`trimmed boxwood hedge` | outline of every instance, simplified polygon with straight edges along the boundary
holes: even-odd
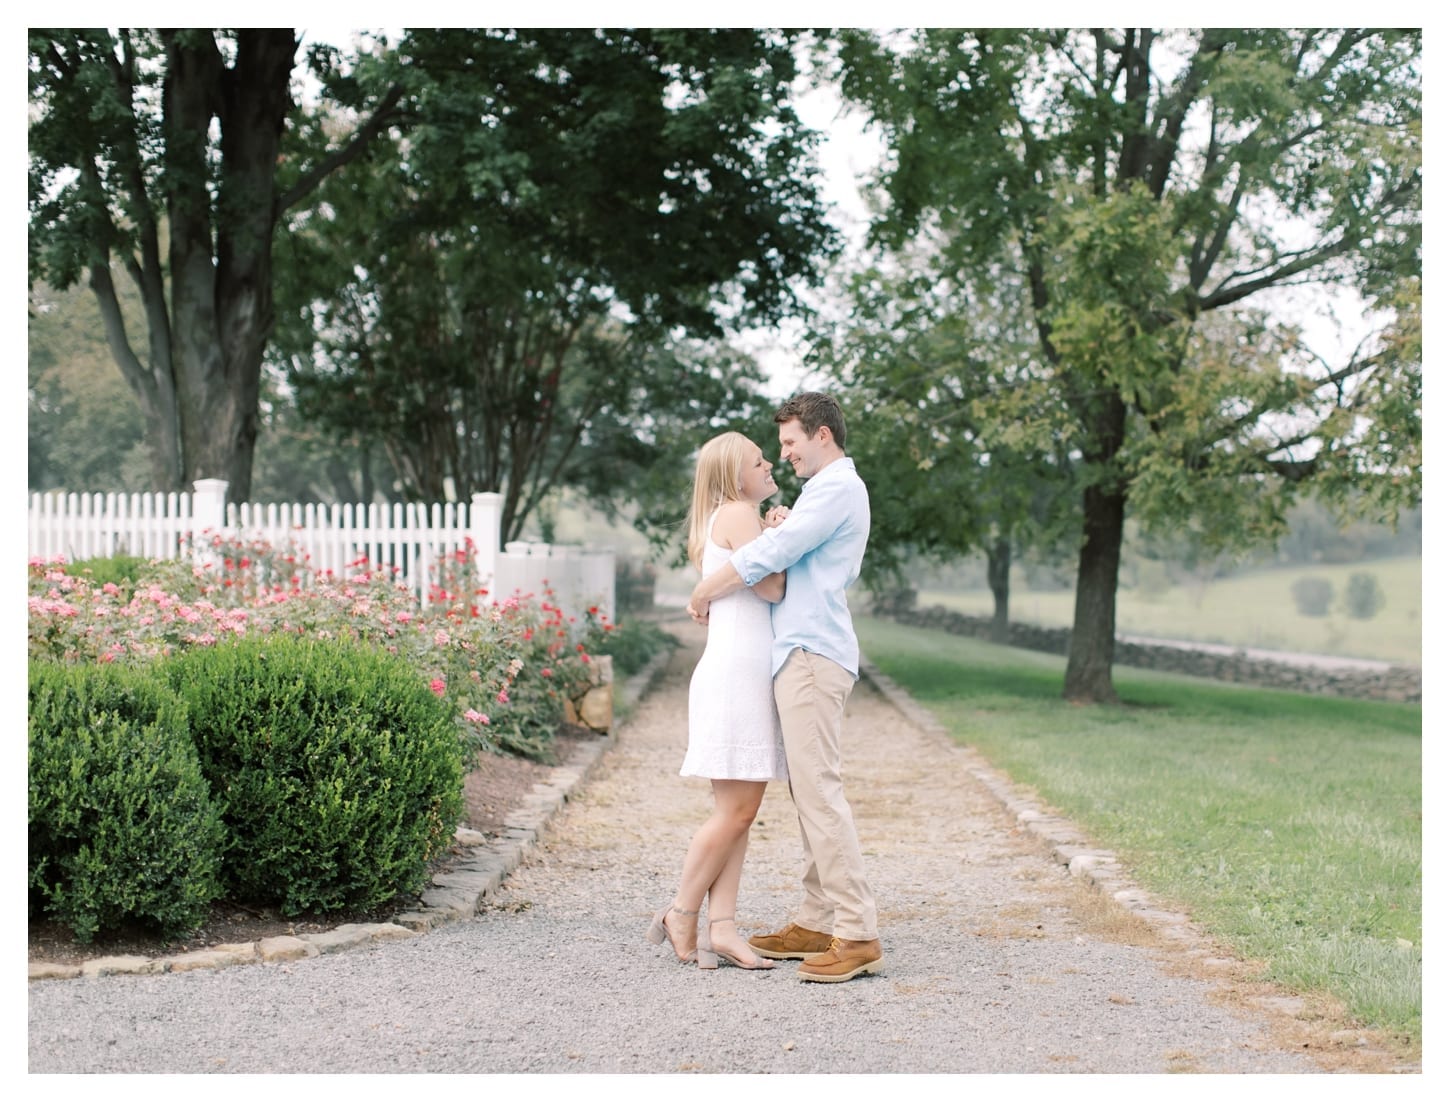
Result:
[[[80,943],[134,923],[152,927],[166,937],[181,936],[199,927],[220,892],[224,831],[189,732],[185,706],[177,696],[145,671],[109,666],[66,666],[34,659],[29,664],[28,767],[29,797],[28,907],[32,916],[38,911],[69,926]]]
[[[462,810],[463,751],[456,716],[403,659],[364,645],[277,634],[188,650],[160,663],[158,670],[186,700],[202,772],[211,784],[232,840],[225,871],[229,893],[235,898],[276,905],[286,914],[372,908],[425,885],[428,863],[449,845]]]

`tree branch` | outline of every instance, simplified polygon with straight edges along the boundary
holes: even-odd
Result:
[[[1187,115],[1197,101],[1213,64],[1224,49],[1228,36],[1222,31],[1211,29],[1203,33],[1193,59],[1173,95],[1160,105],[1157,122],[1153,129],[1157,132],[1146,173],[1147,182],[1154,197],[1161,199],[1175,160]]]
[[[1325,81],[1338,62],[1347,56],[1356,45],[1373,37],[1374,32],[1367,30],[1348,29],[1343,32],[1332,50],[1307,83],[1319,83]],[[1316,36],[1312,33],[1306,34],[1299,58],[1300,62],[1308,54],[1309,48]]]
[[[1270,413],[1282,411],[1285,407],[1283,401],[1265,400],[1237,417],[1221,422],[1211,435],[1202,436],[1196,460],[1189,465],[1199,468],[1205,463],[1205,453],[1214,444],[1228,439],[1244,428],[1258,421]],[[1301,398],[1325,386],[1333,386],[1340,390],[1340,398],[1336,398],[1335,409],[1350,408],[1342,402],[1343,389],[1340,384],[1384,362],[1384,355],[1375,355],[1362,360],[1352,360],[1344,366],[1321,378],[1300,380]],[[1261,461],[1267,469],[1275,462],[1269,458],[1275,453],[1312,440],[1321,426],[1318,422],[1294,437],[1277,440],[1272,448],[1253,453],[1253,458]],[[1292,465],[1300,468],[1304,461],[1294,461]],[[1302,473],[1312,473],[1312,463],[1310,469]]]
[[[1195,241],[1189,273],[1190,286],[1197,292],[1203,285],[1226,244],[1230,231],[1236,220],[1244,192],[1243,176],[1241,172],[1229,201],[1217,222],[1211,238],[1205,245],[1199,240]]]
[[[107,65],[122,101],[132,112],[132,123],[125,131],[125,137],[117,142],[117,161],[121,168],[126,191],[130,197],[129,214],[136,226],[141,257],[139,262],[128,251],[123,263],[141,295],[146,312],[153,360],[158,363],[167,362],[170,348],[170,323],[160,259],[159,233],[143,171],[141,153],[136,141],[134,113],[134,76],[136,55],[129,33],[124,29],[120,32],[124,60],[116,58],[114,49],[105,50]]]
[[[90,284],[98,303],[108,346],[125,380],[141,402],[148,414],[156,409],[156,382],[132,348],[126,333],[124,319],[108,264],[103,260],[90,265]]]
[[[275,203],[275,214],[277,218],[312,192],[329,174],[359,157],[382,129],[398,118],[404,117],[406,113],[396,109],[405,92],[401,85],[395,83],[386,93],[367,122],[357,130],[347,144],[335,150],[316,164],[286,191],[279,195]]]
[[[53,39],[47,42],[47,51],[51,64],[65,80],[72,81],[77,78],[78,65],[69,64],[57,47]]]
[[[1265,275],[1229,287],[1226,282],[1211,294],[1200,299],[1200,308],[1205,311],[1220,308],[1240,301],[1262,290],[1285,282],[1295,276],[1312,269],[1328,261],[1353,251],[1353,242],[1342,236],[1339,240],[1317,249],[1304,252],[1296,258],[1269,271]]]

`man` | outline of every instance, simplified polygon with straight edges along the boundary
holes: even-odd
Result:
[[[858,676],[859,650],[844,592],[859,574],[871,523],[867,490],[844,450],[846,431],[840,405],[829,395],[807,391],[787,401],[775,414],[782,456],[806,482],[794,508],[771,510],[785,519],[733,553],[730,562],[700,581],[690,597],[689,612],[698,623],[708,621],[708,603],[777,571],[786,571],[786,594],[772,609],[774,693],[782,727],[792,794],[798,813],[804,852],[803,899],[794,920],[776,933],[749,938],[749,944],[764,958],[802,960],[797,973],[803,981],[838,982],[881,970],[882,955],[874,901],[868,888],[858,837],[842,785],[840,739],[844,706]]]

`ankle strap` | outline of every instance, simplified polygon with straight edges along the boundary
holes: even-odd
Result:
[[[731,915],[709,920],[709,924],[712,925],[722,922],[730,921],[734,922],[735,915]]]
[[[689,917],[696,916],[700,913],[698,909],[691,911],[684,910],[672,905],[670,909],[675,913]]]

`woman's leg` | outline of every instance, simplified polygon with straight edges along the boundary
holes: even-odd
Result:
[[[744,862],[749,842],[749,830],[741,835],[729,854],[717,877],[708,889],[708,908],[706,916],[709,943],[713,949],[724,950],[737,959],[750,959],[757,956],[738,931],[735,920],[739,890]]]
[[[665,922],[679,945],[695,948],[695,919],[675,911],[698,911],[708,890],[711,896],[711,906],[717,917],[732,914],[750,830],[764,794],[766,782],[727,780],[713,780],[714,806],[712,813],[696,832],[686,854],[679,888]],[[728,893],[729,910],[722,910],[723,893]],[[723,922],[715,933],[727,930]],[[727,948],[736,948],[727,936]]]

